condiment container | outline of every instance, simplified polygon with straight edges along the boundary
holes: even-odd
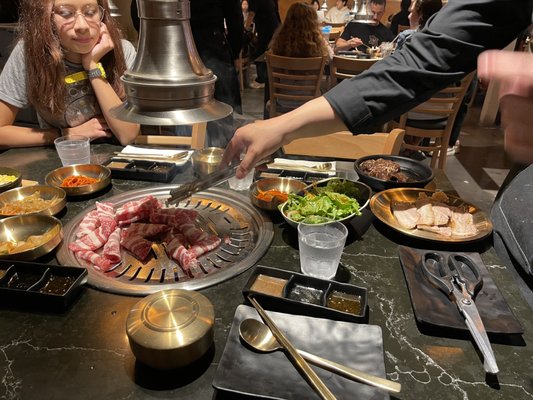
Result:
[[[202,357],[212,345],[214,332],[214,309],[210,301],[203,295],[194,291],[172,289],[158,292],[148,296],[140,301],[131,309],[126,322],[126,329],[131,349],[138,361],[155,369],[172,369],[182,367],[190,364]]]

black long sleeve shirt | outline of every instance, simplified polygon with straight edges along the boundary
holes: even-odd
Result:
[[[370,133],[375,131],[375,127],[397,117],[417,105],[427,100],[432,94],[457,81],[466,74],[476,69],[477,57],[484,50],[505,47],[522,31],[531,23],[533,0],[452,0],[428,22],[424,29],[414,34],[401,50],[374,65],[362,74],[342,82],[324,95],[337,114],[353,133]]]

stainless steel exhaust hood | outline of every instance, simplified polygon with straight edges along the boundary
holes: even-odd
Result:
[[[213,98],[216,78],[211,70],[205,67],[197,52],[190,26],[190,0],[137,0],[140,20],[140,31],[138,51],[132,70],[127,70],[121,78],[125,87],[127,99],[123,104],[111,110],[111,114],[118,119],[146,125],[187,125],[219,119],[228,116],[232,111],[232,107]]]

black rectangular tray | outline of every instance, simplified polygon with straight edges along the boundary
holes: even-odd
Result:
[[[165,182],[169,182],[174,178],[184,164],[179,166],[174,163],[168,162],[141,160],[135,160],[116,158],[114,158],[107,161],[104,165],[110,169],[113,178],[148,181]],[[119,167],[118,164],[124,164],[124,167]]]
[[[42,264],[38,263],[2,260],[0,264],[0,305],[14,307],[52,311],[62,311],[66,309],[79,293],[87,279],[87,270],[84,268]]]
[[[313,277],[290,271],[283,270],[257,265],[242,291],[246,301],[249,294],[258,299],[263,307],[270,310],[343,321],[364,323],[368,322],[367,289],[362,287]],[[333,308],[327,305],[328,297],[335,291],[343,293],[350,297],[357,296],[360,300],[359,311],[352,313]],[[279,295],[268,294],[253,287],[259,275],[275,278],[286,281],[283,288],[278,287]]]

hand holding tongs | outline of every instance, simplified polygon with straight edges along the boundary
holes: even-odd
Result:
[[[422,271],[428,280],[452,299],[465,318],[465,322],[484,358],[484,367],[486,372],[493,374],[499,373],[498,367],[485,329],[479,313],[473,299],[478,290],[480,289],[483,283],[480,272],[474,261],[464,255],[456,254],[452,254],[448,257],[448,261],[446,264],[443,254],[436,252],[428,252],[423,255],[422,262]]]

